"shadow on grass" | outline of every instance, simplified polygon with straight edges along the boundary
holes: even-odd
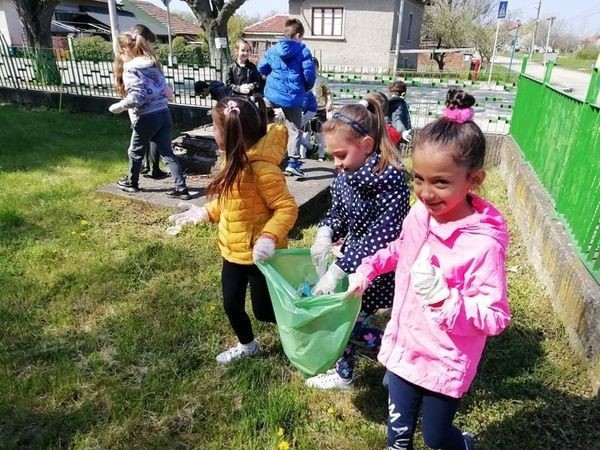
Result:
[[[455,423],[460,429],[477,432],[477,450],[525,449],[529,450],[556,449],[600,449],[600,401],[598,397],[587,399],[568,392],[569,380],[563,380],[564,374],[548,373],[553,371],[550,363],[544,364],[545,354],[542,345],[543,333],[512,325],[501,336],[489,339],[476,379],[469,392],[463,397]],[[354,404],[367,419],[382,425],[387,422],[387,390],[380,384],[385,370],[381,366],[366,368],[364,378],[358,385],[371,387],[355,397]],[[559,390],[561,381],[566,385],[564,390]]]

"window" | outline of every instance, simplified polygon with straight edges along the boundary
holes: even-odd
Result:
[[[342,36],[343,8],[312,8],[312,36]]]
[[[411,42],[411,34],[413,22],[413,15],[414,14],[410,13],[409,18],[408,25],[407,29],[406,42]]]

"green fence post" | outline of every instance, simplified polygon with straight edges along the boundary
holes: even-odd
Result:
[[[546,69],[544,74],[543,81],[544,84],[548,84],[550,82],[553,66],[554,68],[554,63],[551,61],[547,61],[546,65]]]
[[[591,78],[586,96],[586,103],[590,104],[594,104],[598,103],[598,96],[600,92],[600,63],[597,63],[596,67],[593,70]]]
[[[528,57],[524,57],[522,60],[521,69],[521,74],[525,74],[528,60]]]

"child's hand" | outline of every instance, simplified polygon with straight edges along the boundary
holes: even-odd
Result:
[[[333,245],[332,241],[333,235],[333,230],[327,226],[323,226],[318,229],[315,241],[310,250],[312,261],[316,269],[317,274],[319,277],[323,277],[327,269],[327,258],[331,252]]]
[[[243,94],[249,94],[252,88],[253,88],[253,84],[244,84],[240,85],[240,93]]]
[[[426,245],[422,249],[411,269],[412,283],[416,294],[426,305],[433,305],[441,302],[448,298],[449,294],[449,290],[442,270],[431,263],[431,249]]]
[[[190,206],[186,211],[169,216],[168,220],[178,226],[192,225],[196,225],[200,223],[210,221],[210,217],[208,211],[205,207],[201,207],[191,204],[191,205],[184,203],[177,206]]]
[[[111,105],[110,104],[109,111],[115,114],[119,114],[127,110],[127,108],[123,107],[120,101]]]
[[[268,236],[262,234],[257,240],[254,245],[253,250],[253,261],[258,262],[264,261],[270,258],[274,254],[276,245],[275,240]]]
[[[338,283],[346,274],[336,263],[331,264],[324,276],[320,278],[320,279],[313,289],[313,295],[324,295],[331,294],[335,293],[335,289]]]
[[[371,283],[369,279],[364,275],[358,272],[349,275],[348,279],[349,281],[347,292],[350,292],[359,296],[361,296]]]

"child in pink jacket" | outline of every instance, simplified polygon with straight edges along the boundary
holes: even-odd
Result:
[[[389,396],[388,449],[411,449],[420,407],[423,414],[423,434],[426,445],[431,448],[453,450],[473,450],[475,438],[469,433],[462,433],[452,423],[461,398],[469,388],[475,376],[487,337],[500,334],[510,321],[505,272],[505,263],[508,235],[504,218],[492,205],[472,193],[484,180],[485,139],[479,127],[472,121],[474,98],[461,90],[449,90],[443,117],[425,127],[416,137],[413,156],[414,189],[418,200],[404,221],[401,236],[387,247],[364,259],[354,274],[350,275],[349,290],[362,293],[376,276],[395,270],[395,291],[392,315],[385,331],[378,359],[387,368]]]

